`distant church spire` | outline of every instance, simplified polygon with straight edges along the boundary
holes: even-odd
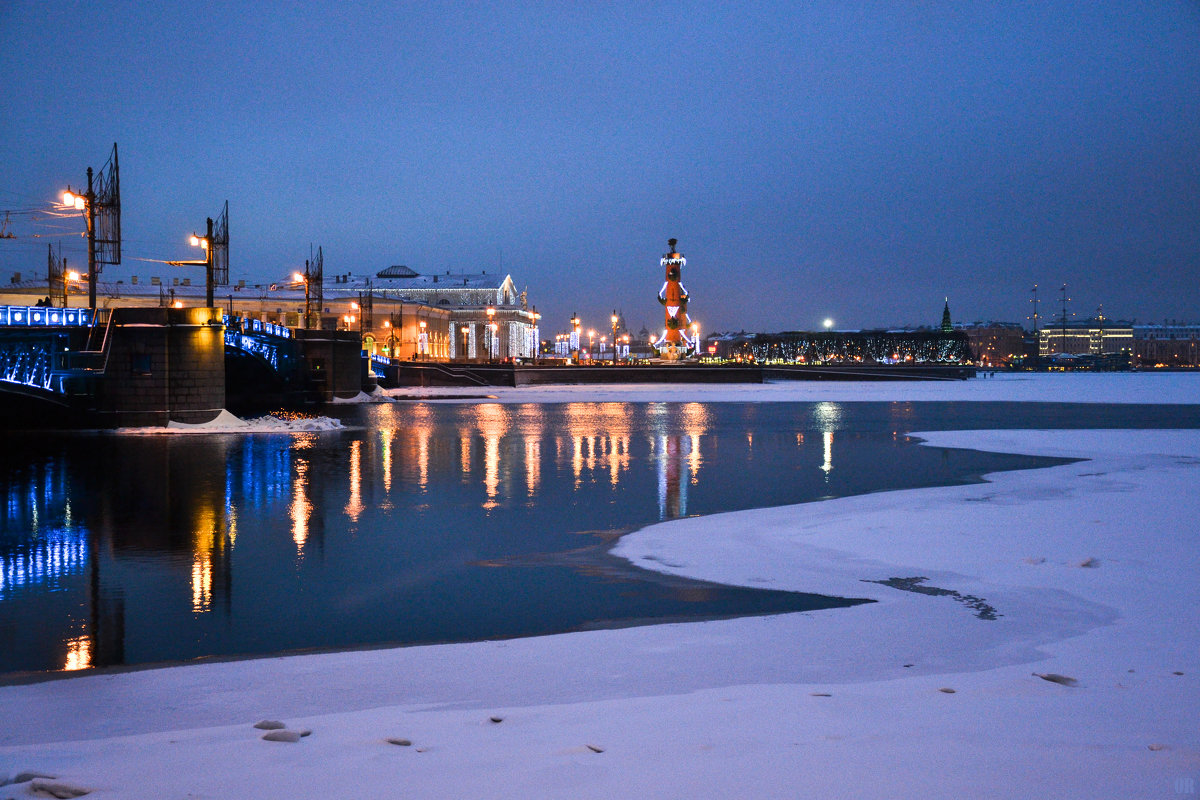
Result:
[[[951,315],[948,304],[948,296],[945,299],[945,304],[942,317],[941,328],[942,332],[952,332],[953,330]]]

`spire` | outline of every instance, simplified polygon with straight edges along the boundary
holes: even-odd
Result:
[[[941,326],[941,330],[944,332],[952,332],[953,328],[948,302],[948,296],[945,300],[945,304],[942,317]]]

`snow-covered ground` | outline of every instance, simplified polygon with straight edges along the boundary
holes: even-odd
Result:
[[[0,687],[0,783],[36,771],[105,798],[220,797],[604,797],[1106,798],[1179,797],[1200,792],[1200,594],[1196,488],[1200,483],[1200,430],[1163,431],[963,431],[923,434],[930,444],[1087,459],[1046,469],[995,474],[984,484],[893,492],[673,521],[622,538],[616,552],[645,567],[724,582],[873,598],[877,603],[820,612],[578,633],[505,641],[308,655],[95,675]],[[960,384],[787,384],[799,399],[929,399],[938,387],[961,399],[1098,400],[1178,403],[1195,401],[1200,375],[1035,376],[1017,392],[1002,378]],[[295,743],[266,741],[253,724],[266,718],[312,732]],[[609,389],[535,390],[542,399],[612,399]],[[32,796],[32,780],[0,787],[0,798]],[[773,385],[745,390],[741,399],[783,398]],[[731,399],[729,386],[707,399]]]

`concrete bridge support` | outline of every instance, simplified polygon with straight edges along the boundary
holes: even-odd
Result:
[[[219,310],[202,308],[118,308],[113,310],[103,349],[103,373],[97,382],[91,415],[99,427],[165,426],[168,422],[201,423],[211,421],[221,412],[225,401],[225,382],[223,326]]]
[[[329,402],[336,398],[347,399],[355,397],[363,388],[363,364],[361,336],[355,331],[308,330],[299,329],[294,331],[294,335],[300,346],[307,370],[307,393],[318,402]]]

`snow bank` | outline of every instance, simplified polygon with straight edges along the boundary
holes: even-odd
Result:
[[[310,655],[87,676],[0,688],[0,772],[38,771],[105,797],[224,796],[250,797],[410,796],[565,797],[1174,797],[1200,782],[1200,638],[1193,616],[1199,599],[1195,488],[1200,477],[1200,431],[941,432],[926,435],[930,444],[1090,459],[1047,469],[995,474],[984,484],[885,493],[661,523],[623,538],[617,552],[649,568],[752,586],[828,591],[875,598],[877,603],[830,611],[593,632],[506,641]],[[254,723],[267,717],[312,734],[291,742],[264,742]],[[26,797],[29,783],[4,789]]]
[[[346,404],[382,403],[393,402],[393,398],[389,397],[384,389],[378,386],[369,393],[360,391],[353,398],[342,398],[334,397],[330,403],[337,405]]]
[[[322,416],[310,417],[301,415],[285,417],[280,417],[268,415],[249,419],[242,419],[223,409],[215,419],[206,423],[192,424],[171,421],[165,427],[119,428],[113,432],[125,435],[159,435],[201,433],[280,433],[313,432],[336,430],[345,428],[340,420]]]

